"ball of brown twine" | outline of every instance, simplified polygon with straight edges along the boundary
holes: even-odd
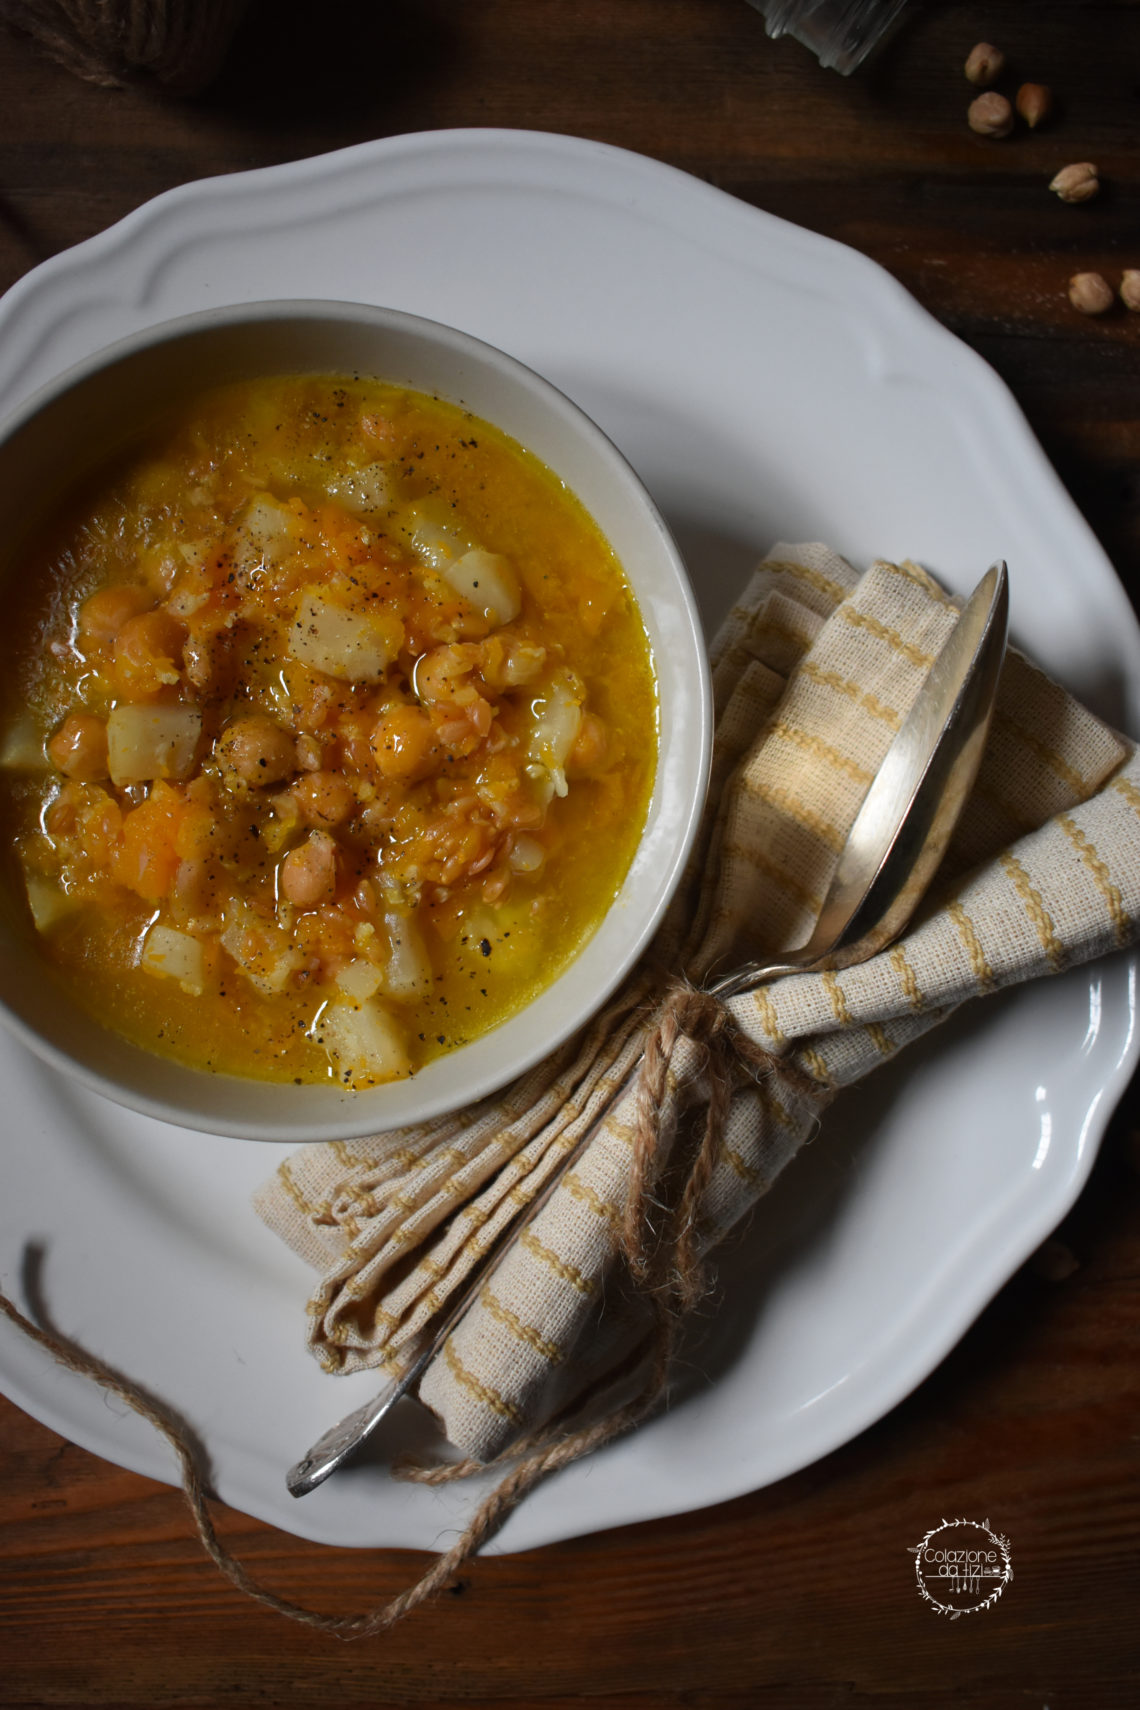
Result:
[[[53,58],[84,80],[109,88],[151,79],[176,93],[190,94],[202,89],[216,75],[248,0],[0,0],[0,21],[33,37]]]

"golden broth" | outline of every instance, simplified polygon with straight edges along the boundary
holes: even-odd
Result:
[[[625,877],[644,823],[656,762],[656,695],[647,639],[622,569],[583,508],[544,465],[495,428],[440,400],[359,378],[292,377],[223,388],[183,411],[88,496],[28,562],[2,647],[5,691],[0,810],[12,884],[24,892],[43,953],[82,1007],[138,1044],[200,1067],[253,1077],[362,1086],[403,1076],[505,1020],[557,976],[599,924]]]

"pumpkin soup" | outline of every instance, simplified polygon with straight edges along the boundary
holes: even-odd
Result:
[[[555,978],[600,923],[628,871],[645,819],[656,764],[656,694],[648,644],[631,591],[608,545],[572,494],[538,460],[495,428],[440,400],[363,378],[290,377],[221,388],[182,411],[104,478],[30,558],[4,638],[0,810],[6,855],[44,954],[79,1004],[132,1041],[191,1065],[237,1075],[362,1087],[401,1077],[503,1022]]]

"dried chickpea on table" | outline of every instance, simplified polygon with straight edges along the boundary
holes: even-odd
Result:
[[[360,1086],[400,1077],[502,1021],[552,980],[589,937],[620,887],[639,839],[656,766],[657,704],[648,642],[624,574],[591,519],[548,469],[498,431],[437,399],[358,379],[296,377],[229,387],[195,402],[70,510],[21,575],[20,612],[3,640],[6,693],[0,775],[5,857],[51,965],[88,1011],[143,1046],[219,1072]]]

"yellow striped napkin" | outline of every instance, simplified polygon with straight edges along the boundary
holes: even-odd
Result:
[[[306,1147],[283,1164],[255,1198],[261,1217],[321,1273],[309,1310],[309,1346],[329,1372],[403,1368],[438,1313],[522,1202],[531,1199],[582,1132],[594,1131],[587,1149],[429,1368],[419,1391],[452,1442],[481,1461],[570,1408],[617,1369],[638,1335],[642,1309],[612,1264],[630,1172],[633,1102],[629,1088],[665,969],[699,980],[753,956],[799,945],[808,935],[862,794],[955,618],[954,602],[916,565],[877,563],[861,577],[825,546],[778,546],[760,566],[713,648],[717,730],[710,809],[687,877],[649,961],[604,1020],[492,1101],[457,1116],[360,1141]],[[1129,745],[1014,651],[1004,669],[990,743],[972,796],[924,912],[898,945],[856,969],[788,978],[729,1003],[740,1030],[795,1071],[787,1077],[737,1074],[724,1132],[700,1206],[700,1241],[711,1248],[763,1194],[813,1130],[828,1099],[934,1025],[966,999],[1073,965],[1134,941],[1140,916],[1140,766]],[[703,1051],[683,1039],[673,1059],[663,1117],[664,1145],[702,1093]]]

